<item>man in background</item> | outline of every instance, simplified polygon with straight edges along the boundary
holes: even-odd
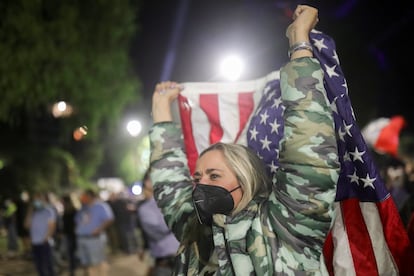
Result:
[[[87,276],[103,276],[107,275],[108,267],[106,260],[107,241],[106,230],[112,223],[114,219],[113,213],[109,205],[98,197],[94,190],[90,189],[87,189],[82,193],[81,198],[82,208],[77,213],[75,217],[78,255],[80,262],[84,269]]]
[[[54,268],[52,246],[53,248],[53,239],[56,229],[56,222],[57,218],[55,210],[50,206],[46,193],[36,193],[33,197],[32,206],[29,207],[27,215],[26,224],[30,230],[31,245],[34,262],[39,276],[52,276],[56,275]]]

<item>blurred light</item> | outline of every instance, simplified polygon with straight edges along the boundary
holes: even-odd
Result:
[[[56,103],[55,102],[52,108],[52,113],[54,117],[66,117],[71,115],[73,110],[71,106],[64,101],[60,101]]]
[[[4,168],[4,163],[1,159],[0,162],[0,170]]]
[[[65,111],[67,107],[66,102],[62,101],[61,101],[57,103],[57,109],[62,112],[63,112]]]
[[[233,81],[239,79],[244,68],[244,65],[242,60],[238,56],[232,55],[223,59],[220,65],[220,74],[227,79]]]
[[[110,196],[110,192],[106,190],[101,190],[103,191],[99,191],[99,195],[102,200],[106,201],[108,200]]]
[[[130,135],[135,137],[139,135],[140,134],[142,129],[142,125],[141,125],[140,121],[136,120],[132,120],[127,123],[127,127],[126,128]]]
[[[73,136],[74,140],[79,141],[86,135],[87,135],[87,128],[86,126],[83,126],[76,128],[73,133]]]
[[[134,184],[131,189],[132,193],[135,195],[140,195],[142,192],[142,186],[138,184]]]
[[[21,200],[24,200],[22,201],[27,202],[30,198],[29,193],[27,191],[23,191],[20,195]]]
[[[106,178],[99,178],[97,182],[97,184],[99,188],[107,191],[110,193],[119,193],[124,189],[125,185],[122,179],[114,177],[110,177]]]

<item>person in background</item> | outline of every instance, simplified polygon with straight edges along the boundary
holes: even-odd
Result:
[[[163,214],[167,224],[180,242],[173,275],[323,275],[326,268],[321,264],[322,248],[332,222],[333,205],[340,168],[333,116],[323,83],[324,73],[318,60],[313,57],[312,47],[309,42],[309,34],[318,21],[318,9],[304,5],[298,5],[293,14],[293,21],[286,31],[290,47],[290,61],[280,69],[281,98],[285,107],[283,118],[285,123],[284,136],[280,145],[279,167],[273,181],[269,180],[262,160],[246,146],[228,143],[216,143],[204,150],[198,158],[194,174],[191,178],[183,142],[183,134],[179,125],[173,122],[171,104],[178,96],[182,89],[178,83],[168,81],[157,84],[153,94],[152,114],[154,123],[150,131],[151,157],[151,180],[154,186],[154,197]]]
[[[108,266],[106,258],[107,244],[107,239],[106,230],[113,222],[114,216],[109,204],[101,200],[93,189],[86,189],[82,194],[80,199],[82,206],[75,216],[75,220],[76,226],[75,231],[77,239],[77,243],[78,255],[80,263],[84,269],[85,274],[89,276],[106,276],[108,271]]]
[[[110,249],[112,255],[115,255],[119,253],[121,247],[120,244],[116,223],[112,223],[108,228],[107,231],[108,241]],[[115,214],[117,212],[115,211],[116,207],[116,201],[118,196],[116,192],[111,192],[106,202],[107,202],[111,209],[114,215],[114,220],[116,216]]]
[[[174,261],[179,245],[178,241],[172,232],[168,227],[160,210],[158,207],[153,195],[153,189],[148,170],[144,176],[142,185],[144,200],[139,206],[137,213],[140,226],[143,232],[143,235],[150,252],[151,256],[154,260],[154,266],[151,270],[150,275],[157,276],[164,276],[172,275],[174,265]],[[142,253],[138,255],[143,260],[143,255]]]
[[[75,274],[77,260],[76,256],[77,244],[75,230],[75,217],[78,210],[77,209],[70,194],[67,194],[62,197],[63,208],[62,223],[63,223],[62,230],[64,236],[66,248],[68,262],[69,274],[70,276],[74,276]]]
[[[27,215],[28,209],[30,205],[30,199],[29,194],[27,191],[23,191],[19,199],[16,204],[17,206],[16,218],[17,228],[17,233],[21,241],[21,245],[23,246],[23,256],[26,260],[31,258],[31,243],[30,239],[29,230],[25,227],[24,222]]]
[[[366,125],[362,130],[363,137],[372,151],[376,163],[387,188],[392,196],[397,207],[402,220],[405,226],[408,227],[411,216],[414,211],[414,136],[413,125],[408,122],[402,115],[396,115],[389,118],[383,117],[373,120]]]
[[[17,211],[17,206],[14,201],[10,198],[9,198],[5,200],[4,205],[4,210],[3,215],[4,223],[7,233],[7,257],[9,258],[13,258],[17,256],[19,248],[18,244],[17,225],[17,219],[16,215]]]
[[[399,138],[398,153],[399,159],[403,161],[404,167],[404,186],[403,186],[406,196],[399,210],[401,218],[409,231],[414,230],[414,220],[413,216],[414,212],[414,130],[408,128],[401,131]],[[410,234],[414,236],[414,233]]]
[[[117,235],[117,241],[119,241],[119,249],[125,254],[133,254],[137,252],[138,244],[136,233],[136,210],[134,202],[131,199],[126,190],[120,192],[116,194],[115,198],[112,199],[110,205],[114,214],[114,224]]]
[[[47,198],[47,194],[41,193],[34,193],[32,204],[29,208],[27,213],[26,226],[31,230],[29,230],[31,241],[32,257],[39,276],[52,276],[56,275],[54,268],[54,264],[52,248],[53,244],[53,239],[56,229],[56,213],[49,204]]]

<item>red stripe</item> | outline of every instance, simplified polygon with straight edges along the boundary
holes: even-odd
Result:
[[[361,211],[358,199],[349,199],[341,202],[341,209],[342,211],[344,224],[347,232],[353,262],[355,267],[356,275],[366,276],[367,275],[379,275],[379,274],[373,248],[368,230],[365,224],[364,218]]]
[[[217,94],[209,94],[207,95],[200,95],[200,107],[207,115],[210,125],[210,135],[209,139],[211,144],[218,142],[222,139],[223,135],[223,130],[221,126],[220,119],[219,111],[218,96]]]
[[[404,225],[398,212],[398,210],[393,200],[389,196],[389,198],[382,202],[377,204],[377,206],[383,227],[384,236],[387,243],[389,249],[400,271],[400,275],[414,275],[414,253]]]
[[[329,273],[329,275],[333,276],[334,275],[333,264],[333,254],[334,250],[333,237],[332,230],[330,230],[326,238],[323,248],[323,253],[325,261],[326,267]]]
[[[179,109],[183,134],[184,138],[184,142],[187,156],[189,169],[191,174],[193,174],[195,169],[195,164],[198,157],[198,154],[193,134],[191,119],[191,108],[186,97],[179,95],[178,98]]]
[[[240,128],[236,136],[235,142],[236,141],[237,141],[249,120],[250,116],[254,109],[254,101],[253,96],[254,92],[248,92],[246,93],[240,93],[238,96],[239,116],[240,119],[239,124]]]

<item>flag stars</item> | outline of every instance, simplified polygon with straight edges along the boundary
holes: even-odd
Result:
[[[365,154],[365,151],[360,151],[359,152],[357,147],[355,147],[355,151],[354,152],[350,152],[350,153],[353,157],[353,159],[354,161],[359,160],[363,163],[364,163],[363,159],[362,158],[363,154]]]
[[[267,120],[269,116],[267,113],[267,111],[266,111],[262,114],[260,114],[261,120],[260,119],[260,124],[265,124],[266,126]]]
[[[349,152],[346,151],[343,156],[343,160],[346,161],[352,161],[350,157]]]
[[[339,60],[336,50],[333,51],[333,57],[332,55],[333,58],[336,62],[338,65],[340,63]]]
[[[356,182],[354,183],[359,184],[358,179],[359,181],[359,178],[356,173],[356,170],[353,171],[355,172],[351,175],[347,175],[348,178],[350,178],[350,183]]]
[[[339,77],[339,73],[338,75],[335,71],[335,69],[337,65],[335,65],[331,67],[329,67],[329,66],[325,64],[326,73],[328,74],[331,79],[334,76]]]
[[[274,96],[273,93],[269,93],[266,97],[266,101],[269,102],[273,97]]]
[[[323,49],[328,49],[328,47],[324,44],[324,40],[323,38],[319,40],[317,39],[313,39],[314,43],[314,45],[319,51],[320,53],[322,50]]]
[[[345,138],[346,132],[344,131],[342,131],[341,127],[338,131],[338,135],[341,141],[345,142],[344,136]]]
[[[278,131],[278,128],[282,125],[278,124],[277,119],[275,119],[273,123],[270,123],[271,129],[271,133],[275,132],[276,134],[280,133]]]
[[[345,121],[344,124],[346,134],[350,136],[351,138],[352,136],[352,135],[350,131],[350,129],[351,129],[353,125],[351,124],[347,125]]]
[[[262,150],[266,149],[270,151],[270,147],[268,146],[273,142],[269,140],[268,139],[267,134],[264,139],[260,139],[260,141],[262,144]]]
[[[332,111],[336,113],[337,114],[339,114],[338,111],[336,102],[338,98],[339,97],[335,97],[331,103],[330,104]]]
[[[249,130],[251,136],[250,139],[251,140],[257,141],[257,134],[260,133],[256,130],[256,126],[254,126],[253,129]]]
[[[370,178],[369,174],[367,172],[367,176],[365,178],[361,178],[361,179],[364,183],[364,188],[368,187],[368,186],[372,188],[372,189],[376,189],[375,188],[374,184],[373,184],[376,179],[377,178]]]
[[[278,167],[276,166],[273,160],[272,160],[271,164],[268,165],[270,168],[271,173],[276,173]]]
[[[282,102],[281,98],[279,97],[274,99],[273,98],[273,103],[271,107],[272,108],[278,108]]]
[[[264,88],[264,92],[265,94],[269,93],[270,90],[271,92],[271,87],[272,86],[268,85]]]

